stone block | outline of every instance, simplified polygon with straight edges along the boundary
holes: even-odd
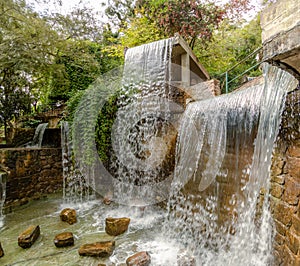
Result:
[[[65,233],[61,233],[55,236],[54,241],[55,246],[58,247],[62,247],[73,246],[74,244],[74,238],[72,233],[70,232],[63,232]]]
[[[30,248],[40,235],[40,229],[39,225],[31,225],[24,231],[19,235],[18,240],[18,245],[23,248]]]
[[[1,242],[0,243],[0,258],[4,256],[4,251],[2,247]]]
[[[284,189],[282,186],[277,183],[273,182],[271,184],[270,193],[273,197],[278,198],[280,198],[282,196]]]
[[[279,221],[286,226],[289,227],[291,226],[292,215],[294,214],[296,208],[294,206],[290,206],[287,204],[281,201],[280,201],[276,203],[274,207],[274,218]]]
[[[293,215],[292,218],[292,227],[298,236],[300,237],[300,217],[298,217],[295,215]]]
[[[78,251],[79,255],[82,256],[102,257],[107,257],[111,256],[115,248],[115,241],[104,241],[102,242],[98,242],[89,244],[85,244],[80,247]]]
[[[288,150],[287,151],[287,155],[291,157],[296,157],[300,158],[300,141],[298,141],[298,143],[294,145],[289,146]]]
[[[75,223],[77,222],[76,211],[74,209],[66,208],[61,211],[60,216],[61,220],[66,222],[70,224],[70,225]]]
[[[280,175],[276,176],[272,174],[271,177],[271,181],[279,184],[282,185],[285,183],[285,175]]]
[[[286,233],[286,243],[289,248],[293,254],[297,255],[299,249],[300,243],[300,238],[295,235],[291,230],[288,230]]]
[[[282,260],[283,261],[282,265],[294,265],[292,266],[296,265],[294,263],[296,258],[295,258],[296,256],[292,253],[287,245],[284,245],[280,252],[281,252]]]
[[[146,251],[141,251],[131,256],[126,259],[126,265],[129,266],[146,266],[150,265],[151,261],[151,258],[148,252]]]
[[[300,170],[299,172],[300,166],[300,158],[291,157],[287,157],[286,169],[289,175],[299,180],[300,183]]]
[[[300,178],[298,183],[294,178],[287,177],[285,183],[285,190],[282,199],[289,204],[293,205],[297,205],[299,201],[300,191]],[[300,167],[300,165],[298,166]],[[298,170],[299,170],[300,168]]]
[[[121,218],[117,218],[107,217],[105,223],[105,229],[106,233],[110,235],[115,236],[122,234],[128,230],[129,222],[130,224],[130,219],[125,217]]]
[[[283,172],[283,170],[285,163],[284,159],[280,156],[274,156],[273,160],[272,161],[271,174],[275,176],[281,175]]]
[[[276,232],[277,232],[283,236],[287,235],[286,234],[287,227],[283,224],[280,222],[276,220],[275,219],[275,224]]]
[[[285,237],[278,233],[276,233],[274,239],[275,242],[279,245],[283,245],[285,242]]]

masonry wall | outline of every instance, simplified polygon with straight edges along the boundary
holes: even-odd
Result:
[[[271,209],[276,232],[274,240],[274,252],[275,258],[274,265],[287,265],[300,266],[300,176],[300,90],[300,86],[298,89],[288,94],[285,110],[283,115],[280,133],[277,142],[277,147],[274,153],[272,169],[271,170],[271,188],[270,195]]]
[[[62,165],[62,157],[60,148],[25,149],[23,148],[16,149],[10,148],[12,149],[0,149],[0,163],[8,172],[6,188],[6,196],[5,207],[14,204],[24,203],[31,199],[36,199],[46,194],[55,192],[61,189],[63,184]]]

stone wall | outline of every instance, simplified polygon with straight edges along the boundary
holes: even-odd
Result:
[[[46,194],[55,192],[61,189],[63,184],[61,148],[58,148],[27,149],[22,148],[16,149],[10,148],[12,149],[0,149],[0,165],[5,167],[5,171],[8,172],[6,188],[6,197],[5,206],[8,206],[25,202],[31,199],[36,199]]]
[[[300,138],[300,87],[298,89],[288,94],[286,105],[282,120],[281,128],[276,149],[274,153],[273,162],[271,172],[271,187],[270,194],[271,208],[276,232],[274,240],[274,250],[275,260],[274,265],[291,265],[300,266],[300,200]]]

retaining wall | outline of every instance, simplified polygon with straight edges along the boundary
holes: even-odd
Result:
[[[62,157],[60,148],[40,148],[42,149],[34,148],[30,149],[28,148],[11,148],[7,149],[0,149],[0,164],[5,167],[5,171],[7,171],[6,197],[5,206],[9,206],[15,204],[24,203],[31,199],[36,199],[44,195],[55,192],[61,189],[63,184]]]

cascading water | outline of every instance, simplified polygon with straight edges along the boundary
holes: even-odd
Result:
[[[61,124],[61,136],[62,156],[63,178],[63,198],[65,203],[69,203],[84,202],[88,200],[92,194],[88,186],[85,181],[86,181],[78,167],[74,158],[73,157],[73,150],[72,143],[69,126],[68,122],[64,121]]]
[[[5,202],[6,196],[6,182],[7,174],[5,173],[0,172],[0,229],[3,225],[3,221],[4,217],[3,212],[3,207]]]
[[[277,135],[281,111],[287,89],[294,86],[294,79],[288,74],[273,67],[267,67],[264,85],[258,84],[248,89],[189,104],[182,119],[171,117],[180,110],[169,102],[171,79],[169,69],[172,40],[164,41],[127,50],[125,69],[121,74],[117,72],[101,78],[87,91],[80,103],[73,124],[76,155],[83,173],[88,179],[87,185],[92,185],[101,196],[109,195],[113,202],[121,203],[122,207],[113,212],[113,216],[132,215],[133,219],[139,219],[148,212],[155,216],[146,205],[156,203],[169,196],[168,208],[169,212],[162,231],[154,229],[156,235],[164,235],[164,242],[159,236],[152,241],[142,240],[134,238],[133,243],[150,251],[153,256],[161,247],[173,255],[162,262],[156,257],[152,260],[153,265],[174,266],[179,247],[185,247],[196,260],[196,265],[268,265],[271,260],[271,246],[272,234],[270,216],[268,208],[268,181],[270,164],[274,140]],[[112,132],[114,155],[111,162],[111,169],[116,176],[112,177],[99,161],[94,140],[95,124],[99,111],[107,99],[120,88],[121,96],[118,101],[118,111]],[[168,152],[168,129],[177,125],[180,120],[181,126],[177,143],[175,172],[171,188],[169,187],[171,178],[162,175],[162,159]],[[123,205],[136,206],[142,205],[144,211],[135,216]],[[119,253],[110,260],[117,263],[124,259]],[[118,247],[123,250],[128,242],[124,240],[124,245]],[[162,220],[159,214],[158,224]]]
[[[129,49],[126,52],[122,83],[121,96],[118,101],[118,107],[117,117],[113,127],[113,146],[116,156],[112,158],[112,167],[118,181],[114,185],[115,194],[114,196],[117,201],[130,205],[143,205],[151,204],[165,198],[168,194],[169,187],[166,182],[163,182],[169,175],[166,164],[172,164],[171,158],[168,162],[163,162],[171,152],[172,146],[176,137],[176,133],[174,129],[174,118],[170,109],[181,109],[169,100],[170,89],[168,85],[170,80],[171,58],[173,42],[173,38],[171,38]]]
[[[46,129],[48,125],[48,123],[42,123],[38,125],[35,131],[35,133],[32,141],[29,146],[30,147],[35,147],[40,148],[42,146],[43,136]]]
[[[255,86],[246,90],[191,104],[187,107],[181,126],[177,148],[177,159],[174,179],[169,204],[169,217],[166,225],[166,229],[172,237],[177,236],[197,258],[197,265],[269,265],[271,258],[272,230],[270,213],[268,203],[269,176],[273,146],[279,127],[282,108],[287,90],[296,87],[295,79],[287,73],[274,67],[267,66],[265,72],[265,83],[263,87]],[[261,188],[265,191],[263,203],[260,211],[258,206]]]

